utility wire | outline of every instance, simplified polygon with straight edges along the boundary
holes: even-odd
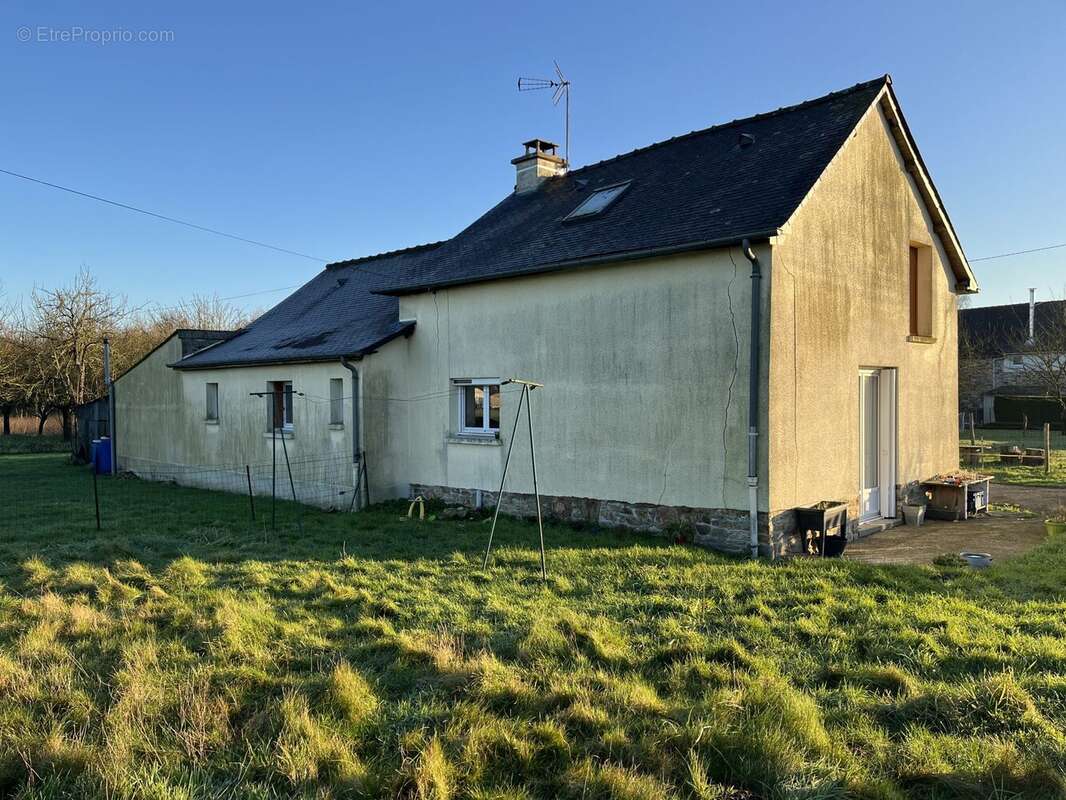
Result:
[[[293,255],[323,264],[330,263],[329,260],[218,230],[134,206],[9,170],[0,168],[0,173],[113,206],[204,232],[283,253]],[[260,295],[292,290],[298,288],[303,284],[294,285],[216,298],[219,301],[237,300]],[[363,265],[352,265],[358,270],[390,280],[395,280],[396,276],[370,269]],[[180,306],[156,307],[157,312],[181,310]]]
[[[0,173],[96,201],[142,214],[172,223],[181,225],[215,235],[303,258],[320,263],[328,263],[328,260],[297,251],[236,235],[183,220],[175,218],[89,193],[46,181],[5,169],[0,168]]]
[[[0,168],[0,173],[85,198],[211,234],[324,264],[330,262],[326,259],[215,229],[134,206],[9,170]],[[1066,242],[1047,246],[968,259],[972,263],[980,262],[1057,249],[1066,248]],[[240,299],[299,288],[295,285],[218,298],[222,301]],[[360,265],[355,266],[370,274],[390,279],[396,276],[376,272]]]
[[[1066,247],[1066,243],[1061,243],[1042,247],[1005,253],[989,256],[969,259],[970,263],[997,259],[1019,255],[1058,249]]]

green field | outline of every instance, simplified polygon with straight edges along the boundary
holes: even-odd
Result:
[[[0,455],[13,454],[44,453],[68,453],[72,450],[70,443],[63,440],[62,435],[44,435],[40,436],[28,434],[13,434],[5,436],[0,436]]]
[[[1066,794],[1066,540],[1051,541],[1026,556],[979,573],[954,566],[886,568],[839,561],[744,562],[651,538],[548,526],[549,581],[540,582],[534,525],[504,522],[494,565],[486,572],[479,565],[489,526],[477,521],[407,521],[399,504],[353,515],[306,511],[301,530],[250,531],[245,498],[130,480],[101,479],[105,530],[95,531],[89,475],[60,456],[0,457],[0,613],[0,795],[27,798],[548,798],[647,800],[662,798],[1051,798]]]
[[[997,482],[1011,484],[1045,486],[1066,485],[1066,438],[1061,431],[1053,431],[1052,436],[1052,443],[1051,473],[1045,473],[1044,467],[1012,465],[1004,465],[990,461],[982,464],[979,471],[994,477]],[[976,444],[996,447],[1007,444],[1031,448],[1044,448],[1042,431],[1029,431],[1023,434],[1021,430],[977,428],[976,432]],[[963,431],[960,437],[960,444],[969,445],[971,441],[968,431]],[[973,469],[962,460],[962,466],[967,469]]]

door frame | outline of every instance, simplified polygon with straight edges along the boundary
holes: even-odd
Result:
[[[889,367],[859,367],[857,388],[859,392],[858,412],[859,436],[857,485],[860,499],[860,522],[876,519],[892,519],[897,516],[896,501],[898,437],[898,406],[897,369]],[[878,374],[878,470],[879,504],[878,515],[862,519],[861,515],[862,477],[862,431],[864,410],[861,403],[861,390],[862,376],[872,374]]]

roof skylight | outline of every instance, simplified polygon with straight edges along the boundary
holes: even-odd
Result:
[[[563,219],[568,220],[583,218],[599,214],[606,210],[628,187],[631,182],[626,182],[599,189],[593,192]]]

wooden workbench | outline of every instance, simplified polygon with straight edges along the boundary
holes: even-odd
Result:
[[[926,514],[927,518],[946,520],[963,520],[968,519],[979,513],[987,512],[989,503],[989,492],[990,476],[980,476],[974,479],[964,480],[958,483],[933,480],[922,482],[921,486],[928,499]]]

